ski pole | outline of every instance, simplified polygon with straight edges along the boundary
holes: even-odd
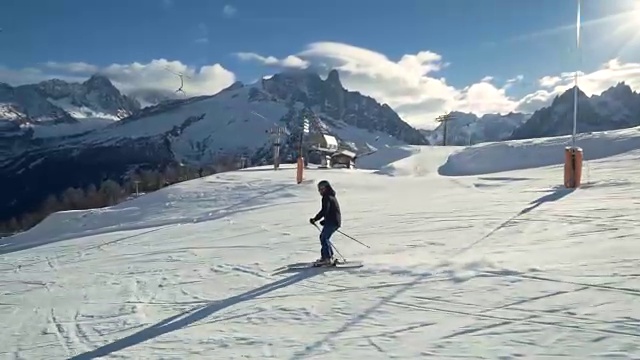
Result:
[[[334,242],[330,242],[331,247],[332,247],[337,254],[341,257],[344,262],[346,262],[346,258],[339,252],[337,248],[333,243]],[[314,223],[313,225],[315,226],[317,230],[321,232],[321,230],[318,225]]]
[[[346,234],[339,230],[337,230],[337,232],[350,239],[370,249],[370,246],[369,246],[358,240],[354,238],[353,237]],[[320,231],[320,229],[317,224],[314,223],[313,225]]]
[[[368,248],[370,248],[371,247],[354,238],[346,234],[339,230],[338,231],[339,233],[352,240]]]
[[[342,255],[338,250],[332,242],[331,245],[334,250],[342,259],[345,263],[347,262],[345,257],[344,259],[344,255],[343,257]]]

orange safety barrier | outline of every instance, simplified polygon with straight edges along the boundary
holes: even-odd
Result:
[[[566,188],[576,188],[580,187],[581,182],[583,159],[583,150],[578,147],[566,147],[565,150],[564,178],[564,184]]]
[[[302,157],[298,157],[297,164],[296,180],[299,185],[303,180],[304,160],[304,158]]]

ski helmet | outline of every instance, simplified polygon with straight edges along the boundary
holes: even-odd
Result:
[[[317,185],[318,190],[322,190],[323,188],[327,188],[331,187],[330,183],[326,180],[321,180]]]

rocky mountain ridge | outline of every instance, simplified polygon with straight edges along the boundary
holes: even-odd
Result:
[[[334,71],[324,80],[315,72],[293,71],[278,74],[253,84],[236,83],[214,95],[167,101],[141,109],[136,101],[109,89],[108,79],[93,76],[79,87],[55,80],[29,86],[13,88],[10,93],[27,91],[32,96],[0,100],[3,107],[22,110],[20,120],[6,116],[0,133],[0,220],[32,209],[48,195],[60,193],[69,187],[84,187],[109,179],[122,182],[133,169],[141,167],[154,168],[175,164],[197,167],[210,166],[225,159],[247,158],[249,164],[269,163],[273,157],[269,130],[279,127],[287,129],[281,152],[283,160],[296,156],[304,117],[314,122],[313,131],[320,131],[335,136],[343,147],[358,153],[369,152],[377,146],[404,144],[429,144],[419,131],[406,124],[391,108],[357,92],[347,91],[341,84],[338,73]],[[68,109],[88,109],[108,115],[99,126],[83,125],[92,119],[73,116],[79,113]]]
[[[567,135],[572,133],[573,123],[574,88],[570,88],[554,98],[550,105],[542,108],[531,114],[515,113],[503,114],[489,114],[478,116],[474,114],[455,111],[451,113],[454,119],[447,123],[447,144],[461,146],[471,145],[479,143]],[[633,91],[628,84],[621,82],[598,95],[588,96],[583,92],[579,90],[577,133],[611,130],[632,127],[640,125],[640,94]],[[423,135],[433,144],[443,144],[444,126],[441,124],[433,130],[422,130]]]
[[[598,95],[588,96],[582,91],[578,89],[577,133],[612,130],[632,127],[640,125],[640,94],[633,91],[628,84],[621,82]],[[558,136],[571,134],[573,130],[574,104],[574,96],[575,86],[555,98],[550,106],[537,110],[528,120],[515,130],[508,139],[522,139]]]

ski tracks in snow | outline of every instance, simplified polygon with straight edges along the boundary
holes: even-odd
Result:
[[[259,180],[239,189],[257,190],[254,199],[243,205],[238,191],[229,199],[228,212],[203,213],[207,195],[197,196],[199,221],[157,228],[96,235],[54,245],[61,254],[36,248],[20,259],[21,269],[1,271],[3,295],[0,313],[8,329],[1,330],[8,350],[0,355],[34,359],[44,352],[51,358],[87,359],[102,356],[129,358],[195,357],[304,359],[323,355],[329,358],[447,358],[472,354],[493,358],[606,355],[638,353],[640,340],[639,284],[630,228],[640,219],[632,213],[630,201],[615,203],[626,215],[609,213],[591,192],[598,188],[566,194],[552,189],[541,194],[493,193],[494,186],[469,193],[459,185],[422,199],[424,183],[400,183],[397,188],[416,186],[412,191],[378,188],[377,178],[365,177],[361,184],[353,185],[344,177],[340,195],[350,228],[345,231],[373,246],[369,251],[336,233],[333,241],[348,258],[364,261],[363,269],[307,269],[272,275],[273,268],[291,262],[317,258],[317,231],[307,224],[288,221],[291,215],[317,211],[317,197],[284,203],[298,188],[291,186],[276,187],[282,194],[262,190]],[[557,204],[570,200],[593,211],[578,211]],[[272,195],[278,201],[265,210],[259,198]],[[391,197],[403,206],[403,213],[385,202]],[[227,175],[223,180],[231,186],[241,175]],[[366,194],[356,192],[364,185],[372,187]],[[9,334],[18,332],[31,334],[19,339]],[[604,226],[613,230],[596,234]]]
[[[537,288],[529,283],[533,281],[545,282],[548,289],[539,295],[523,296],[518,300],[509,301],[489,307],[480,301],[463,301],[452,298],[451,293],[461,292],[459,288],[426,283],[430,276],[423,275],[410,282],[394,285],[395,290],[382,296],[376,296],[377,302],[367,309],[352,316],[350,320],[324,338],[306,347],[304,351],[298,353],[292,358],[301,358],[316,354],[318,349],[327,349],[324,345],[331,343],[333,349],[342,349],[346,346],[358,346],[364,339],[379,352],[385,352],[383,344],[392,340],[398,345],[405,334],[421,338],[431,349],[410,356],[438,355],[443,356],[452,356],[456,354],[443,351],[451,341],[462,337],[464,342],[469,342],[472,336],[478,338],[532,333],[534,339],[529,344],[538,355],[544,355],[546,348],[535,345],[539,342],[535,335],[543,335],[544,329],[551,327],[575,334],[593,334],[589,341],[596,343],[618,336],[628,337],[627,344],[637,351],[635,344],[640,336],[640,327],[637,320],[622,316],[611,319],[598,318],[599,308],[614,304],[621,294],[633,297],[639,295],[637,290],[603,284],[587,284],[525,274],[503,274],[479,269],[477,276],[466,280],[465,295],[456,297],[473,299],[473,293],[477,294],[479,289],[472,285],[473,279],[480,280],[487,277],[516,276],[524,290]],[[417,314],[404,324],[395,319],[395,324],[387,323],[385,329],[374,332],[357,326],[368,319],[375,322],[376,314],[383,313],[384,307],[396,307],[411,310]],[[579,313],[579,309],[561,303],[557,308],[547,307],[535,308],[536,303],[549,303],[553,298],[567,296],[573,299],[604,298],[599,292],[606,292],[614,300],[608,303],[590,304],[580,312],[591,312],[590,316]],[[633,298],[629,298],[627,311],[632,311]],[[441,285],[455,283],[454,278],[448,278]],[[440,296],[427,296],[420,293],[440,293]],[[565,287],[560,290],[553,290],[559,283]],[[516,351],[509,356],[523,356]],[[438,329],[425,332],[425,328]],[[513,286],[512,281],[503,286]],[[348,335],[350,330],[357,334]],[[423,316],[425,320],[416,322]],[[365,289],[356,288],[345,291]],[[501,291],[498,287],[492,291]],[[457,321],[451,321],[454,316]]]

